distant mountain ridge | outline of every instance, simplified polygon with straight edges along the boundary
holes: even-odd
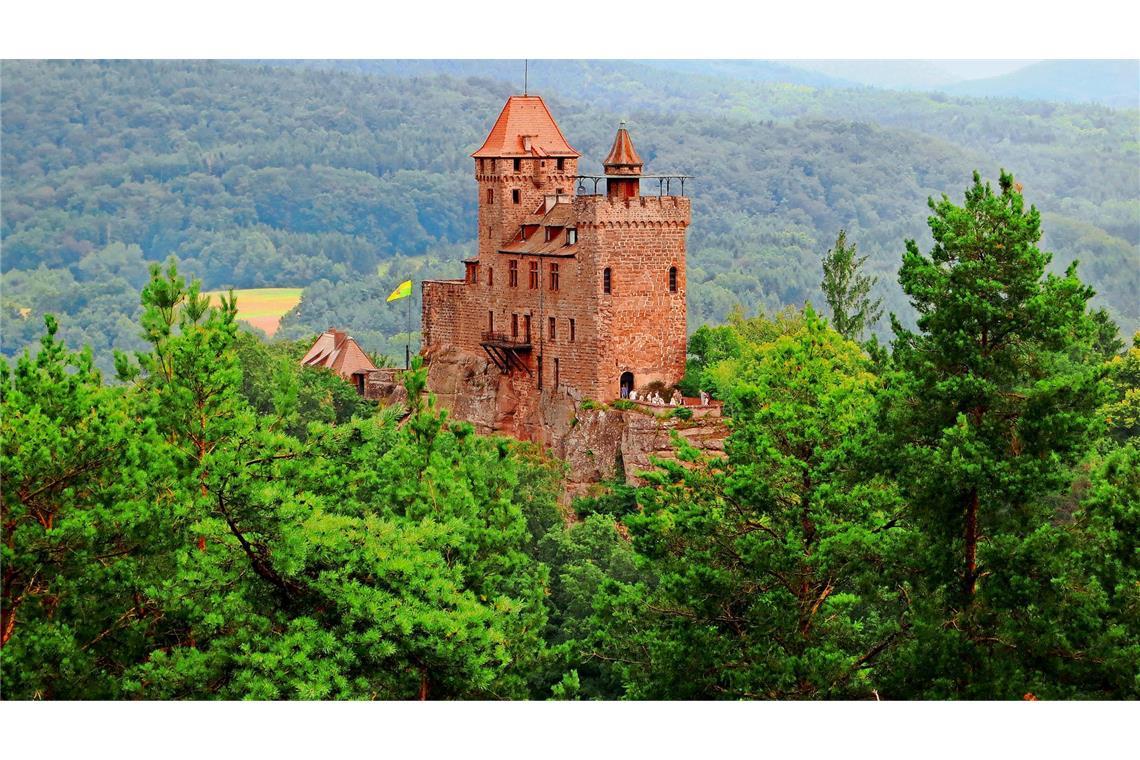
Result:
[[[1140,60],[1050,60],[1034,64],[1005,75],[956,83],[939,88],[951,95],[983,97],[1014,97],[1022,99],[1098,103],[1118,108],[1140,108]]]

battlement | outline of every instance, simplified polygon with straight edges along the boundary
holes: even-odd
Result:
[[[630,198],[618,198],[600,195],[581,195],[574,198],[575,215],[579,223],[599,226],[628,224],[632,223],[689,225],[691,217],[691,202],[688,197],[678,196],[637,196]]]

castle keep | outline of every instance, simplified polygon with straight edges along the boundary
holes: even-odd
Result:
[[[509,98],[483,145],[473,155],[478,194],[478,255],[465,261],[465,279],[423,281],[423,351],[429,357],[447,347],[484,356],[520,392],[538,399],[560,393],[608,402],[656,381],[670,387],[682,379],[686,361],[685,232],[690,220],[690,199],[669,192],[683,189],[683,178],[644,175],[642,162],[624,125],[618,130],[601,178],[578,175],[579,154],[569,145],[540,96],[514,96]],[[655,194],[642,195],[642,181],[653,179]]]

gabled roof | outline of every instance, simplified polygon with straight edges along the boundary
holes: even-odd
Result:
[[[472,156],[476,158],[537,156],[569,157],[576,158],[580,156],[567,142],[540,96],[510,96],[483,145]],[[524,137],[530,137],[529,151],[524,144]]]
[[[643,166],[643,161],[637,153],[624,123],[619,128],[609,154],[603,162],[607,174],[640,174]]]
[[[301,362],[303,366],[315,366],[328,368],[345,377],[358,373],[377,369],[373,363],[352,337],[340,330],[330,329],[320,335]]]

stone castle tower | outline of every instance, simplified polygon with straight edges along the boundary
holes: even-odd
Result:
[[[540,96],[510,96],[483,145],[473,154],[478,192],[478,254],[467,261],[464,280],[423,281],[423,348],[428,357],[448,347],[485,356],[520,394],[534,397],[524,407],[558,393],[607,402],[656,381],[671,387],[683,378],[686,356],[686,229],[690,221],[690,200],[683,195],[683,177],[647,176],[625,125],[618,129],[611,151],[604,161],[605,175],[585,177],[577,173],[579,154],[569,145]],[[642,195],[642,182],[650,180],[657,194]]]

